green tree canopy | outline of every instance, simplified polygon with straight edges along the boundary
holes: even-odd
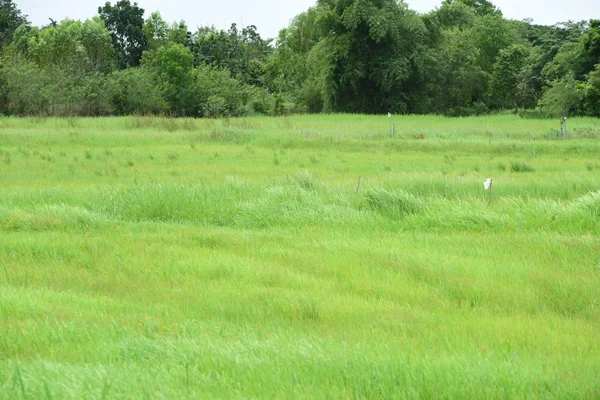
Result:
[[[541,100],[540,105],[546,108],[551,113],[558,117],[569,116],[581,105],[583,94],[579,86],[572,73],[569,73],[559,80],[553,81]]]
[[[524,45],[513,45],[500,51],[499,56],[494,68],[491,84],[491,93],[492,101],[497,107],[504,108],[517,108],[523,104],[523,96],[520,96],[521,81],[529,53],[529,48]]]
[[[98,8],[99,15],[103,20],[111,35],[117,58],[117,68],[122,69],[140,65],[142,55],[144,50],[146,50],[148,45],[143,31],[144,23],[144,9],[138,7],[137,3],[131,4],[129,0],[120,0],[113,7],[109,1],[103,6]]]
[[[190,97],[193,84],[193,56],[190,50],[181,44],[175,43],[171,43],[167,45],[159,48],[153,61],[152,66],[156,72],[157,82],[169,107],[169,110],[177,115],[184,115],[194,112]]]
[[[323,90],[324,108],[330,110],[352,112],[381,113],[389,111],[402,112],[408,110],[406,85],[414,70],[413,60],[419,44],[427,34],[427,30],[422,20],[403,3],[392,0],[320,0],[315,10],[314,28],[319,39],[315,46],[310,50],[308,57],[317,65],[313,68]]]
[[[21,10],[17,6],[12,0],[0,0],[0,49],[4,48],[7,45],[13,40],[13,35],[16,29],[22,25],[28,25],[27,16],[22,14]]]
[[[256,26],[240,27],[234,23],[226,31],[207,25],[191,34],[185,21],[166,22],[157,10],[144,21],[144,10],[131,0],[116,0],[98,8],[99,15],[91,20],[54,22],[42,27],[30,27],[13,0],[0,1],[0,113],[68,115],[95,115],[139,113],[164,113],[183,116],[218,116],[257,113],[276,115],[289,112],[434,113],[456,116],[488,113],[510,108],[517,110],[539,106],[558,115],[569,114],[597,115],[600,54],[600,21],[563,22],[552,26],[534,25],[531,20],[509,21],[490,0],[440,0],[440,7],[425,14],[416,13],[402,0],[318,0],[315,5],[296,17],[287,28],[281,30],[275,42],[262,38]]]
[[[169,40],[169,25],[161,16],[160,12],[156,11],[155,10],[145,22],[143,28],[143,32],[146,38],[148,47],[149,50],[154,51],[167,44]]]
[[[109,72],[114,68],[115,60],[114,50],[109,32],[105,27],[101,19],[85,20],[85,22],[65,20],[58,24],[41,29],[36,27],[30,28],[23,26],[17,29],[11,51],[34,62],[42,68],[53,67],[67,68],[82,73],[87,73],[91,71]]]
[[[596,117],[600,117],[600,63],[595,66],[593,71],[589,75],[589,77],[585,87],[585,106],[588,112],[592,115]]]
[[[485,0],[444,0],[442,5],[452,5],[457,3],[461,3],[468,7],[472,12],[479,16],[483,16],[490,15],[502,17],[502,13],[500,9],[495,6],[494,4],[489,1]]]
[[[581,79],[591,72],[598,63],[600,63],[600,20],[591,20],[589,23],[589,27],[586,31],[580,38],[577,50],[578,55],[576,71],[577,77]]]

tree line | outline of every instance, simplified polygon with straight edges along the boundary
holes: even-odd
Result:
[[[561,116],[574,115],[600,116],[600,20],[559,23],[553,26],[534,25],[530,20],[520,21],[505,19],[500,9],[487,0],[443,0],[439,7],[426,14],[416,13],[400,0],[323,0],[299,15],[274,39],[263,39],[255,26],[239,27],[234,23],[228,31],[206,26],[191,32],[184,21],[169,23],[156,11],[144,20],[145,10],[127,0],[101,5],[95,18],[84,21],[66,20],[59,22],[50,19],[46,26],[35,28],[12,0],[0,0],[0,113],[5,115],[84,116],[151,114],[198,117],[238,116],[255,114],[280,115],[286,113],[319,112],[442,114],[452,116],[475,115],[508,110],[518,113],[535,109],[540,114]]]

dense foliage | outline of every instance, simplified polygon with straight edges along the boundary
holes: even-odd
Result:
[[[445,0],[432,12],[422,15],[410,10],[404,2],[395,0],[320,0],[281,31],[276,41],[261,38],[255,25],[239,29],[234,23],[228,31],[205,26],[191,33],[184,21],[168,24],[157,11],[144,21],[145,10],[127,0],[98,7],[98,17],[83,22],[67,20],[42,27],[32,27],[12,0],[0,0],[0,113],[17,115],[88,115],[159,114],[200,117],[238,116],[256,113],[274,115],[297,112],[410,113],[433,113],[458,116],[506,110],[539,109],[543,114],[560,116],[585,114],[600,117],[600,20],[560,23],[553,26],[538,26],[530,22],[505,19],[499,9],[487,0]]]

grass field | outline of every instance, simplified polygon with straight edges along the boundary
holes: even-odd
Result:
[[[388,118],[337,115],[219,120],[175,120],[140,117],[100,119],[0,119],[0,399],[363,398],[460,399],[527,398],[600,399],[600,120],[572,119],[569,124],[571,140],[558,140],[559,123],[502,116],[455,119],[436,117],[395,117],[398,135],[392,140]],[[482,186],[488,176],[494,179],[492,204]]]

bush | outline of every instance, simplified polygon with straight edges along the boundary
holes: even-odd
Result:
[[[474,112],[471,108],[465,107],[456,107],[448,109],[445,113],[445,115],[449,117],[465,117],[470,116],[474,114]]]
[[[224,117],[228,115],[228,108],[226,100],[223,97],[214,95],[209,97],[207,101],[203,106],[203,116],[209,118],[215,118]]]
[[[186,116],[197,112],[197,107],[194,103],[193,82],[195,78],[193,71],[193,56],[190,49],[180,44],[171,43],[158,49],[152,62],[151,67],[156,79],[156,84],[161,90],[162,95],[168,105],[168,110],[171,115],[178,116]]]
[[[161,114],[165,109],[164,102],[159,89],[154,83],[154,79],[151,72],[143,68],[132,68],[125,70],[114,71],[108,78],[110,87],[112,87],[112,104],[117,115],[142,115]]]
[[[480,102],[475,102],[472,107],[472,111],[474,115],[485,115],[490,113],[489,108],[485,103],[478,101]]]
[[[518,115],[522,118],[525,119],[541,119],[539,120],[551,119],[555,118],[552,114],[541,110],[521,110]]]
[[[304,84],[297,95],[298,103],[302,105],[305,110],[311,113],[319,113],[323,111],[324,107],[323,96],[324,96],[323,92],[322,87],[317,80],[312,79]]]
[[[115,87],[107,80],[106,76],[97,72],[91,72],[85,75],[81,75],[68,68],[50,67],[43,69],[32,63],[22,60],[16,59],[4,66],[1,72],[1,77],[3,82],[2,95],[3,108],[7,113],[15,115],[83,116],[94,116],[109,115],[113,113],[115,109],[112,100]]]
[[[50,79],[48,75],[41,69],[34,64],[23,60],[15,60],[15,63],[8,63],[4,65],[1,72],[2,87],[2,107],[8,114],[23,115],[39,115],[47,113],[49,102],[45,88],[49,83]]]
[[[226,110],[228,116],[241,116],[245,115],[247,111],[246,106],[248,104],[251,92],[248,86],[233,78],[228,70],[224,69],[214,69],[206,65],[202,65],[196,68],[195,96],[200,112],[204,115],[205,112],[213,107],[218,105],[221,110]]]
[[[252,111],[255,113],[259,114],[264,115],[268,114],[268,103],[263,99],[254,99],[252,102]]]
[[[272,108],[272,115],[276,116],[280,116],[284,114],[285,112],[284,97],[280,94],[273,95],[274,96]]]

